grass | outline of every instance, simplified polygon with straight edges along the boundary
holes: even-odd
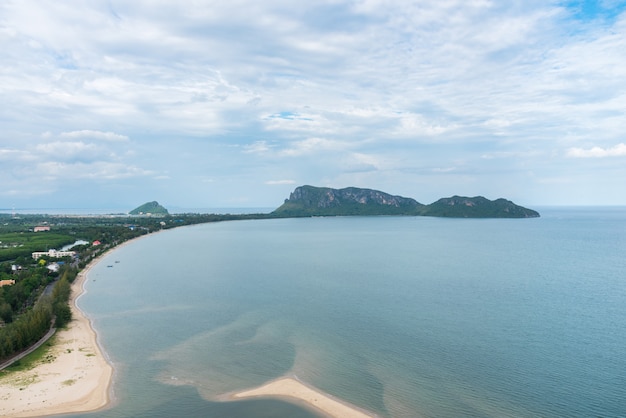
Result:
[[[0,377],[13,372],[27,371],[42,363],[50,363],[55,360],[55,356],[51,352],[51,348],[56,344],[56,335],[31,353],[0,372]]]
[[[23,358],[17,361],[10,366],[0,371],[0,380],[4,380],[5,382],[17,387],[21,390],[38,381],[39,376],[34,373],[18,373],[21,372],[27,372],[33,369],[38,365],[44,363],[52,363],[56,358],[52,351],[52,349],[56,343],[56,334],[51,339],[31,353]]]

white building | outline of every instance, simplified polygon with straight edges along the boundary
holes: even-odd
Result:
[[[32,258],[36,260],[40,258],[42,256],[46,256],[54,258],[66,257],[68,256],[72,257],[76,255],[76,251],[59,251],[52,249],[46,252],[33,252],[32,254]]]

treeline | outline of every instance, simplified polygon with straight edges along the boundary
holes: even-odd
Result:
[[[52,325],[58,328],[66,325],[72,318],[68,301],[70,296],[71,284],[77,276],[77,269],[70,267],[65,267],[51,294],[42,296],[34,306],[22,314],[14,321],[6,323],[0,330],[0,361],[10,358],[33,345],[49,331]]]
[[[36,299],[47,285],[53,281],[55,277],[48,269],[43,266],[35,266],[28,269],[22,270],[15,274],[11,270],[11,264],[5,263],[0,266],[0,279],[5,280],[14,280],[16,284],[0,287],[0,321],[7,323],[11,323],[20,314],[33,305]]]

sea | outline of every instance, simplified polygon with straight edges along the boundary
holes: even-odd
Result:
[[[540,208],[540,219],[454,219],[423,217],[325,217],[231,221],[176,228],[135,240],[107,254],[91,271],[78,305],[91,320],[103,349],[115,367],[112,408],[73,417],[319,417],[315,412],[280,399],[228,400],[228,395],[285,376],[293,376],[332,396],[383,417],[626,417],[626,207]]]

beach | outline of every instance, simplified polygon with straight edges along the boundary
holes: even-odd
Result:
[[[322,412],[328,416],[336,418],[369,418],[376,417],[361,410],[342,401],[333,398],[307,385],[293,377],[285,377],[270,382],[257,388],[247,390],[233,394],[232,399],[238,399],[256,397],[266,397],[281,398],[306,404],[306,405]]]
[[[110,391],[114,370],[105,357],[97,342],[97,336],[88,318],[77,306],[77,300],[84,292],[84,286],[90,271],[102,259],[102,254],[80,272],[72,285],[70,305],[72,312],[72,320],[66,329],[58,331],[51,339],[53,344],[43,359],[31,369],[22,371],[13,372],[5,376],[0,376],[0,417],[33,417],[93,411],[107,407],[110,403]],[[321,392],[293,377],[283,377],[256,388],[246,390],[226,396],[220,399],[233,401],[249,398],[275,398],[302,405],[332,417],[359,418],[376,417],[355,407]]]
[[[91,267],[100,260],[95,258],[77,277],[73,284],[70,304],[72,311],[72,320],[66,329],[60,330],[53,338],[54,344],[42,361],[30,370],[14,372],[0,378],[0,417],[30,417],[68,413],[92,411],[105,407],[109,402],[109,391],[113,374],[113,368],[106,360],[97,342],[97,337],[88,318],[76,306],[77,299],[84,291],[83,286]]]

